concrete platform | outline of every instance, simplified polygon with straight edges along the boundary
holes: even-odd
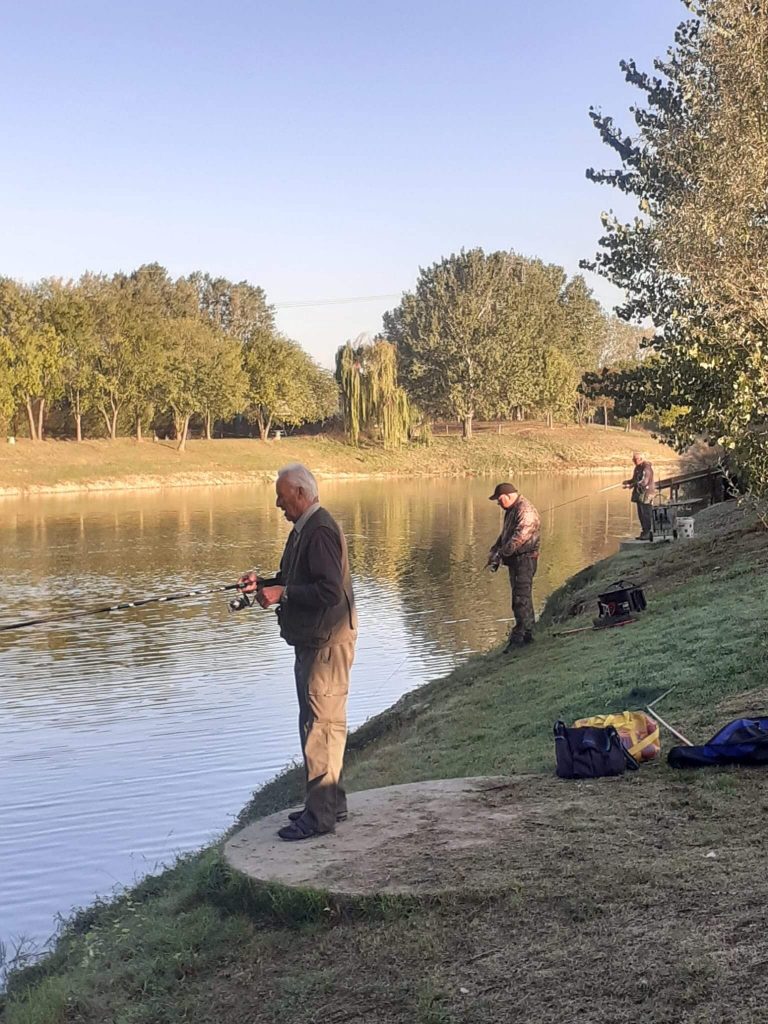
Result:
[[[276,837],[276,830],[286,823],[286,812],[276,813],[244,828],[227,842],[223,853],[232,867],[258,881],[321,889],[337,896],[362,896],[380,894],[428,896],[464,888],[499,889],[509,884],[509,870],[503,850],[511,844],[519,845],[524,828],[543,816],[548,820],[563,812],[574,794],[563,787],[547,800],[545,811],[540,801],[541,779],[534,799],[530,779],[479,777],[414,783],[364,791],[349,795],[349,818],[331,835],[288,844]]]

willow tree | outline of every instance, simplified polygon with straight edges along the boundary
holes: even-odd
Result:
[[[349,440],[354,444],[358,444],[361,431],[367,429],[377,431],[385,447],[397,447],[408,440],[416,415],[408,396],[398,382],[397,347],[382,338],[376,338],[370,343],[362,343],[354,348],[349,342],[338,350],[336,359],[337,379],[341,389],[345,427]]]
[[[361,430],[365,425],[367,417],[366,395],[362,380],[362,344],[354,348],[349,341],[339,348],[336,355],[336,378],[340,388],[342,413],[346,435],[352,444],[358,445]]]

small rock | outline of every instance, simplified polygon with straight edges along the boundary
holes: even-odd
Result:
[[[706,859],[715,859],[717,858],[717,854],[716,852],[711,850],[705,856]]]
[[[460,993],[465,995],[470,993],[468,989],[464,987],[460,987]]]

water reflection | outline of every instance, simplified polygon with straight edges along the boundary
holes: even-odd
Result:
[[[51,933],[53,916],[155,868],[175,854],[199,845],[227,827],[255,787],[273,775],[298,753],[290,651],[278,638],[273,614],[256,609],[229,616],[224,595],[49,625],[0,637],[0,773],[0,940],[22,935],[43,939]],[[360,609],[361,635],[352,679],[351,720],[354,725],[392,703],[402,692],[442,674],[469,652],[498,644],[508,627],[510,590],[504,574],[484,575],[482,567],[501,520],[487,481],[449,480],[409,481],[327,482],[322,499],[345,526]],[[275,509],[270,487],[30,500],[0,504],[0,555],[4,571],[0,616],[5,621],[85,605],[226,583],[249,567],[275,568],[289,527]],[[521,480],[524,491],[543,511],[543,549],[534,592],[538,604],[572,572],[615,548],[617,539],[633,529],[627,496],[619,489],[547,513],[550,507],[606,485],[606,477]]]

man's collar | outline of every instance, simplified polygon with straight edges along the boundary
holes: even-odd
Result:
[[[320,509],[320,503],[316,501],[306,509],[294,525],[294,531],[299,535],[306,522]]]

